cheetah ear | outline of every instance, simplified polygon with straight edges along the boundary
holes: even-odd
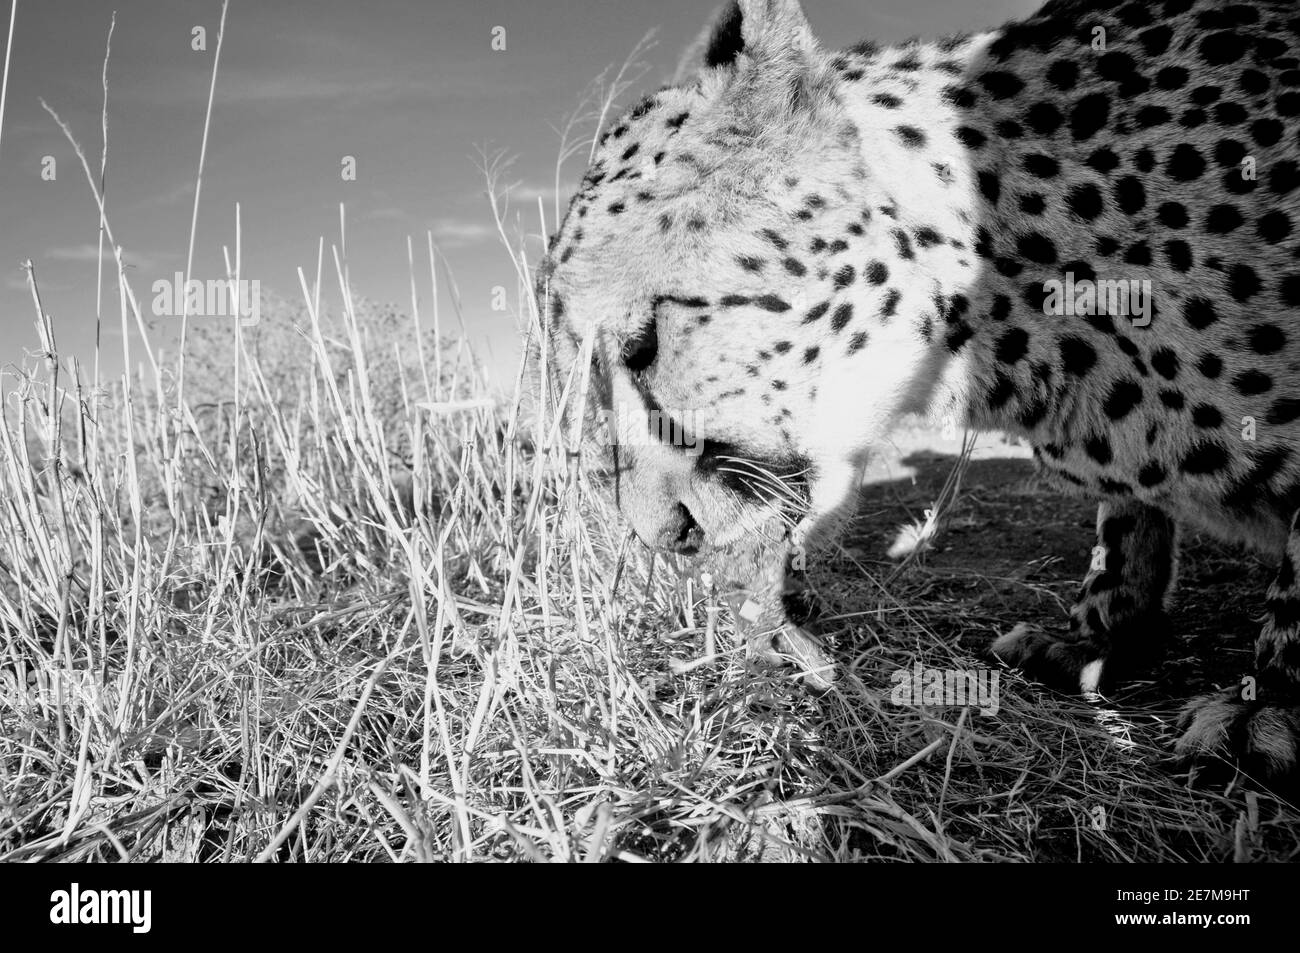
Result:
[[[798,0],[732,0],[715,19],[704,54],[704,65],[709,68],[733,65],[740,54],[745,53],[755,61],[774,60],[787,60],[815,52],[817,45]]]
[[[709,68],[731,65],[744,48],[744,39],[742,33],[743,14],[737,0],[732,1],[718,13],[712,25],[705,33],[706,42],[703,57],[705,67]]]

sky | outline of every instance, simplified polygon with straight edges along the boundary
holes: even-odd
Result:
[[[230,0],[204,164],[192,277],[211,280],[225,276],[222,246],[233,247],[236,202],[241,218],[242,275],[259,281],[263,294],[301,301],[297,268],[314,277],[318,242],[324,238],[328,277],[331,245],[340,242],[340,203],[346,214],[346,256],[353,293],[410,310],[407,236],[413,238],[422,319],[431,309],[426,232],[431,232],[457,290],[467,333],[495,379],[508,388],[518,358],[520,334],[514,310],[493,310],[502,287],[514,307],[515,271],[494,226],[482,172],[483,154],[512,157],[504,182],[514,184],[509,219],[540,235],[536,200],[541,196],[552,231],[558,130],[602,69],[622,63],[647,33],[655,31],[640,79],[626,101],[669,80],[682,53],[714,15],[715,4],[686,0]],[[95,328],[98,209],[75,151],[39,100],[63,117],[99,175],[105,40],[116,11],[109,71],[106,217],[126,257],[131,286],[148,310],[154,282],[184,271],[221,0],[18,0],[0,147],[0,368],[29,361],[40,343],[22,262],[32,261],[62,354],[92,361]],[[866,37],[882,42],[992,27],[1033,10],[1038,0],[804,0],[805,15],[825,48],[840,48]],[[104,368],[122,369],[115,265],[105,264]],[[439,277],[443,328],[455,326],[446,274]],[[562,186],[580,179],[585,150],[562,170]],[[12,1],[0,0],[0,44]]]

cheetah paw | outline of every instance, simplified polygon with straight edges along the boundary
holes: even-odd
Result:
[[[752,619],[746,639],[748,655],[775,664],[784,664],[792,661],[801,669],[806,683],[820,690],[829,690],[837,677],[837,667],[818,639],[803,628],[783,618],[783,613],[778,610],[770,613],[762,612]],[[741,619],[748,614],[742,606]],[[753,602],[745,605],[752,610]]]
[[[1011,666],[1018,668],[1031,678],[1063,691],[1097,692],[1101,682],[1105,660],[1096,647],[1084,642],[1070,640],[1025,623],[1019,623],[1013,629],[996,640],[991,648],[993,654]]]
[[[1297,764],[1297,742],[1300,737],[1300,707],[1295,704],[1271,704],[1263,698],[1243,699],[1238,686],[1220,692],[1201,696],[1188,703],[1180,715],[1179,727],[1184,730],[1176,745],[1176,753],[1184,762],[1220,755],[1238,759],[1248,767],[1270,777],[1281,777],[1295,772]]]

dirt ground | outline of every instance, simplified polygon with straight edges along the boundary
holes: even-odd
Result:
[[[1028,448],[999,437],[981,437],[963,477],[956,505],[950,508],[933,547],[903,575],[928,626],[977,657],[984,657],[991,642],[1019,621],[1061,628],[1095,544],[1095,502],[1064,495],[1036,479]],[[1112,700],[1122,704],[1177,703],[1196,693],[1235,682],[1251,672],[1254,642],[1262,617],[1264,594],[1275,570],[1265,558],[1198,533],[1182,532],[1176,596],[1170,614],[1177,643],[1161,667],[1146,680],[1122,686]],[[945,441],[934,432],[904,431],[868,473],[857,518],[844,545],[848,552],[884,577],[895,565],[883,556],[904,523],[922,520],[958,460],[959,441]],[[830,566],[838,575],[853,568],[842,563]]]

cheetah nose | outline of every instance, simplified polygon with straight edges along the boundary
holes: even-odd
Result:
[[[658,548],[685,555],[693,555],[699,552],[704,542],[704,532],[687,507],[679,502],[674,504],[670,515],[658,532],[655,544]]]

